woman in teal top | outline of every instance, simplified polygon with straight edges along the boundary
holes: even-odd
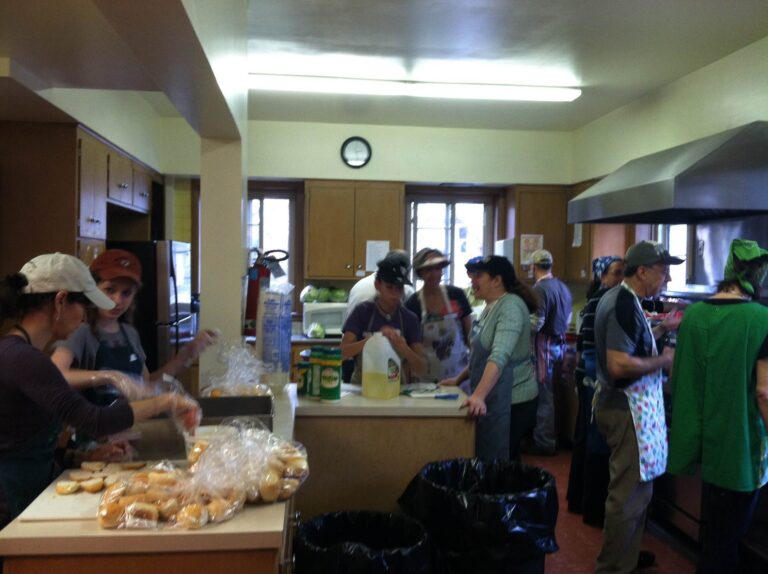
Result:
[[[714,296],[687,309],[679,329],[672,378],[673,404],[668,465],[668,471],[677,474],[693,474],[699,467],[703,483],[702,504],[701,558],[697,572],[723,574],[737,571],[739,542],[749,528],[760,489],[768,480],[768,308],[756,302],[768,265],[768,251],[762,249],[753,241],[733,240],[723,279]]]
[[[473,326],[469,365],[455,377],[440,382],[444,385],[458,385],[469,378],[471,393],[465,403],[469,416],[477,417],[476,430],[476,456],[485,460],[519,458],[519,444],[523,434],[535,424],[536,403],[538,391],[531,358],[530,314],[538,308],[538,301],[531,289],[519,281],[509,260],[499,255],[472,258],[466,265],[475,297],[486,302],[485,308]]]

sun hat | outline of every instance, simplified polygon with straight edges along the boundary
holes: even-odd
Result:
[[[431,248],[423,248],[415,254],[413,261],[413,269],[417,272],[423,269],[431,267],[436,267],[443,268],[450,265],[450,260],[439,250]]]

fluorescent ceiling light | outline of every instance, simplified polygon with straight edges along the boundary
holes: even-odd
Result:
[[[390,96],[482,100],[553,101],[573,101],[581,95],[581,89],[544,86],[526,86],[491,84],[445,83],[384,80],[372,80],[348,78],[268,74],[253,74],[249,74],[249,88],[256,90],[314,93]]]

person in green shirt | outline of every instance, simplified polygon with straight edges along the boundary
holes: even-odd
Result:
[[[689,307],[679,328],[671,382],[673,395],[668,471],[674,474],[694,474],[699,468],[702,480],[702,528],[700,536],[701,553],[697,574],[715,573],[724,574],[737,571],[739,542],[749,528],[760,489],[768,480],[768,308],[756,302],[760,295],[760,287],[768,269],[768,251],[761,248],[753,241],[737,239],[732,242],[723,280],[714,296]]]

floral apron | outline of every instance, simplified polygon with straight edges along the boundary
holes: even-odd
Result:
[[[633,420],[638,444],[640,476],[641,481],[650,481],[666,472],[668,449],[662,385],[662,373],[660,369],[644,376],[636,382],[621,390],[627,395],[630,410]],[[657,356],[658,352],[650,324],[646,321],[652,345],[652,356]],[[626,284],[622,282],[622,287],[633,293],[636,307],[639,313],[643,314],[639,299]]]
[[[421,307],[422,339],[427,366],[425,374],[418,377],[419,382],[437,382],[446,378],[455,376],[463,370],[468,364],[468,350],[464,342],[463,334],[457,313],[450,312],[445,315],[437,317],[428,313],[423,290],[419,290],[418,296]],[[451,311],[451,306],[445,287],[441,285],[440,290],[443,296],[446,308]]]

